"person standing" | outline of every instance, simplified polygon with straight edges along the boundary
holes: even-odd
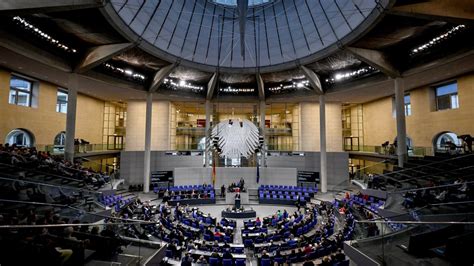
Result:
[[[221,197],[225,197],[225,192],[226,188],[224,184],[223,184],[221,188]]]
[[[301,206],[300,195],[297,195],[296,202],[295,202],[298,212],[300,210]]]

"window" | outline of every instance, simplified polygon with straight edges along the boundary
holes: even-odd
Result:
[[[409,116],[412,114],[411,107],[411,101],[410,94],[405,94],[404,99],[404,104],[405,116]],[[395,119],[396,115],[396,104],[395,97],[393,97],[392,100],[392,115]]]
[[[9,103],[17,105],[30,107],[31,106],[32,96],[32,84],[34,84],[30,81],[13,75],[10,81],[10,88]]]
[[[453,144],[459,148],[462,144],[461,140],[458,137],[455,133],[451,132],[443,132],[439,134],[434,138],[434,143],[435,151],[438,152],[443,152],[441,153],[449,152],[450,148]]]
[[[58,89],[57,94],[57,100],[56,111],[62,113],[67,113],[67,109],[68,97],[67,91],[60,89]]]
[[[446,84],[435,88],[436,98],[436,106],[437,110],[455,109],[459,108],[458,93],[457,84],[456,82],[454,83]]]
[[[34,146],[34,137],[29,131],[22,129],[14,129],[8,134],[6,138],[5,143],[9,143],[11,145],[16,145],[22,147],[30,147]]]
[[[64,150],[66,139],[66,135],[65,131],[62,131],[56,135],[54,139],[54,144],[53,151],[56,152],[64,152]]]
[[[404,97],[404,104],[405,116],[410,116],[411,114],[411,103],[410,94],[406,94]]]
[[[63,131],[61,132],[55,136],[54,141],[54,146],[59,146],[63,147],[65,145],[66,139],[66,133]]]

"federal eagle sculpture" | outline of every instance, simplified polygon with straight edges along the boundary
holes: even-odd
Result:
[[[240,158],[241,156],[248,158],[259,148],[259,130],[252,122],[246,119],[234,122],[231,118],[229,121],[223,121],[213,127],[211,134],[211,139],[217,140],[217,145],[220,150],[219,156],[223,157],[234,158]]]

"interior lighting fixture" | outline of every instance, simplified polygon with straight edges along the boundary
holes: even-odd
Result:
[[[373,67],[369,66],[352,71],[348,72],[343,72],[335,73],[333,76],[333,77],[325,79],[326,82],[331,83],[337,82],[349,79],[356,77],[372,72],[376,71],[377,70]]]
[[[16,23],[17,23],[22,26],[27,30],[47,41],[53,45],[67,52],[73,53],[77,53],[77,50],[66,45],[60,41],[54,38],[50,35],[45,32],[32,24],[23,18],[19,16],[16,16],[11,19]]]
[[[437,36],[433,38],[429,41],[412,49],[410,52],[410,55],[415,55],[421,52],[423,52],[447,40],[457,33],[465,29],[467,27],[463,24],[454,27],[444,33]]]
[[[255,89],[253,88],[234,88],[230,86],[227,87],[218,89],[221,92],[240,93],[250,93],[255,91]]]
[[[132,71],[134,70],[120,68],[120,67],[113,66],[113,65],[109,63],[105,63],[104,66],[108,69],[112,70],[112,71],[120,73],[133,78],[134,79],[140,80],[142,81],[146,79],[146,77],[142,74]]]
[[[184,88],[194,90],[201,91],[205,90],[203,86],[192,85],[191,83],[184,81],[186,80],[181,80],[178,82],[177,82],[174,80],[169,78],[165,78],[167,79],[164,79],[164,84],[168,84],[169,85],[175,89],[180,88]]]
[[[289,84],[288,84],[285,85],[281,84],[278,86],[268,88],[268,90],[272,92],[276,92],[286,90],[298,88],[305,88],[309,86],[309,80],[304,80],[300,81],[293,81]]]

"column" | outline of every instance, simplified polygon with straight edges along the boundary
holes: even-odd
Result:
[[[68,79],[68,99],[66,121],[66,136],[65,151],[64,156],[65,154],[65,159],[72,162],[74,159],[75,148],[74,144],[75,134],[76,121],[77,99],[77,94],[78,80],[77,74],[71,73]]]
[[[210,148],[212,144],[212,142],[210,138],[210,124],[212,108],[210,100],[206,100],[205,105],[205,116],[206,121],[205,128],[205,146],[204,157],[205,163],[204,165],[206,168],[209,167],[209,161],[210,157],[209,156],[210,152]]]
[[[260,127],[262,136],[265,143],[265,119],[266,105],[265,101],[260,101]],[[265,145],[263,145],[261,152],[261,167],[265,167],[266,163],[265,161],[266,155]]]
[[[397,146],[398,166],[403,168],[404,163],[407,159],[407,146],[406,139],[407,141],[406,129],[404,97],[404,89],[403,80],[400,78],[394,78],[395,95],[396,115],[397,137]]]
[[[327,164],[326,141],[326,126],[325,103],[325,96],[326,95],[322,94],[319,96],[320,116],[320,174],[321,186],[320,191],[324,193],[327,192]]]
[[[144,173],[143,192],[148,194],[150,183],[150,169],[151,147],[151,132],[152,116],[153,96],[152,92],[147,92],[146,105],[145,137],[144,158]]]

